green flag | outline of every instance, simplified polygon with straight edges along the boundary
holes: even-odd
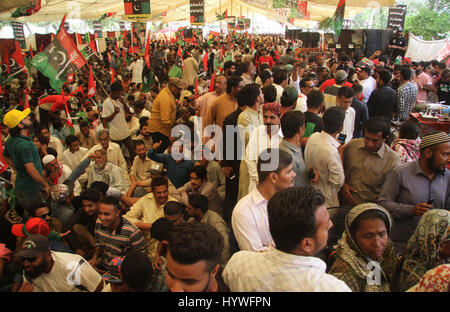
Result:
[[[182,69],[181,67],[177,65],[173,65],[171,69],[168,74],[169,77],[172,77],[181,78],[182,74]]]
[[[141,92],[145,93],[150,92],[151,89],[155,81],[155,76],[151,68],[149,70],[147,66],[144,66],[144,68],[142,72],[142,81],[143,83]]]
[[[69,75],[75,72],[86,64],[86,61],[71,38],[67,33],[64,27],[65,16],[62,21],[58,34],[54,38],[52,42],[40,53],[36,57],[31,60],[30,64],[40,71],[45,76],[49,78],[51,87],[61,94],[63,84],[66,82]]]

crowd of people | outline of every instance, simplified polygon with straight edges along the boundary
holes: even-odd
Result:
[[[424,109],[426,102],[449,104],[450,69],[443,62],[411,62],[397,46],[401,33],[386,51],[378,51],[366,57],[357,53],[303,52],[300,43],[277,36],[258,36],[248,37],[216,37],[210,44],[202,41],[181,46],[155,40],[150,45],[150,69],[140,53],[133,53],[127,62],[112,48],[87,60],[96,77],[96,95],[88,98],[89,66],[82,67],[57,95],[46,79],[39,71],[23,72],[3,87],[1,133],[4,163],[10,167],[0,174],[3,188],[0,221],[0,290],[9,292],[128,291],[243,292],[255,291],[278,292],[357,292],[450,291],[450,173],[447,168],[450,158],[450,138],[447,132],[425,128],[409,114]],[[173,75],[173,66],[181,65],[181,76]],[[152,85],[143,90],[149,76]]]

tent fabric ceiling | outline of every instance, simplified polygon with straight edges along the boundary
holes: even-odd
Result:
[[[96,19],[100,18],[105,12],[117,12],[117,17],[121,17],[124,13],[123,0],[78,0],[74,1],[62,0],[42,0],[42,9],[37,13],[33,15],[16,19],[22,22],[31,22],[52,21],[61,19],[64,14],[68,14],[67,18]],[[259,13],[279,22],[287,22],[288,18],[284,16],[277,14],[276,10],[272,10],[272,0],[222,0],[221,6],[219,6],[219,0],[205,0],[205,18],[206,22],[214,22],[216,19],[216,13],[221,13],[228,8],[228,15],[251,17],[251,12]],[[152,21],[171,22],[189,18],[189,0],[176,0],[172,2],[157,0],[151,0]],[[299,22],[305,24],[315,21],[319,21],[326,17],[332,16],[339,0],[315,0],[313,1],[308,1],[308,10],[310,14],[310,20],[302,19],[295,19],[296,23]],[[395,0],[380,0],[369,2],[366,0],[347,0],[346,5],[346,17],[350,17],[356,14],[373,3],[373,7],[382,6],[391,6],[395,4]],[[16,5],[23,2],[30,2],[30,0],[2,0],[0,8],[8,3],[12,2]],[[10,16],[11,10],[0,14],[0,19],[5,20],[13,20]],[[159,15],[167,10],[167,14],[164,18]]]
[[[8,11],[15,8],[19,6],[24,6],[34,1],[35,0],[1,0],[0,3],[0,12]]]

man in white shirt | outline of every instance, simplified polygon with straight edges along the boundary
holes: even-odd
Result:
[[[359,82],[363,87],[363,98],[362,103],[363,101],[366,105],[371,94],[376,88],[377,84],[375,79],[370,75],[371,73],[371,68],[370,68],[366,66],[360,66],[362,67],[357,66],[356,69]]]
[[[327,246],[328,232],[332,225],[329,214],[325,205],[325,200],[320,191],[309,186],[307,187],[294,187],[282,190],[272,196],[268,203],[267,209],[271,235],[277,247],[270,246],[266,252],[240,251],[234,254],[227,264],[222,274],[225,283],[232,292],[342,292],[350,292],[349,287],[342,281],[333,276],[326,273],[326,263],[315,256]]]
[[[126,102],[121,95],[123,90],[123,88],[120,80],[116,80],[111,85],[111,89],[110,96],[103,102],[101,118],[107,122],[111,139],[115,143],[126,146],[130,154],[131,159],[134,159],[134,145],[130,136],[125,116],[125,112],[130,113],[130,109]]]
[[[68,147],[60,157],[62,164],[67,165],[72,171],[76,168],[87,153],[88,149],[80,146],[79,138],[74,135],[69,135],[66,139],[66,146]]]
[[[343,185],[345,180],[344,171],[342,163],[342,159],[343,147],[336,139],[338,135],[342,131],[345,117],[345,111],[339,107],[331,107],[325,111],[323,118],[324,131],[313,133],[308,139],[305,150],[305,162],[307,168],[312,167],[319,171],[319,182],[314,186],[323,193],[327,207],[334,207],[339,206],[338,192]]]
[[[137,53],[136,52],[133,56],[134,60],[128,67],[129,68],[127,69],[132,71],[132,82],[137,83],[142,83],[142,72],[144,67],[144,63],[142,59],[140,58],[139,57]]]
[[[51,135],[50,130],[48,126],[41,126],[40,130],[40,134],[45,138],[47,139],[47,146],[53,148],[57,151],[59,157],[63,154],[64,150],[64,147],[61,141],[57,138]]]
[[[277,90],[277,94],[276,101],[277,103],[281,104],[280,100],[284,90],[288,84],[288,73],[286,69],[280,69],[273,72],[273,76],[274,82],[273,84]]]
[[[97,144],[92,147],[84,158],[98,150],[103,149],[107,151],[108,160],[122,169],[122,173],[125,181],[130,182],[128,172],[127,164],[124,157],[119,145],[111,141],[110,139],[108,130],[103,129],[97,133],[97,138],[100,143]]]
[[[346,86],[342,86],[344,87],[339,88],[336,100],[336,106],[344,109],[346,114],[343,127],[343,131],[341,133],[346,135],[345,144],[347,144],[353,137],[355,121],[356,112],[351,106],[355,92],[352,88]]]
[[[234,208],[232,215],[232,226],[235,237],[241,250],[265,251],[270,246],[274,245],[269,228],[267,213],[267,204],[269,199],[279,190],[293,186],[294,176],[292,156],[287,152],[277,149],[267,149],[260,154],[257,167],[259,183],[255,189],[241,199]]]
[[[104,284],[101,275],[82,257],[76,254],[72,254],[63,252],[54,252],[50,250],[50,244],[48,238],[43,235],[32,234],[24,242],[21,250],[17,252],[16,256],[20,259],[23,265],[24,281],[18,291],[23,292],[100,292],[103,288]]]
[[[265,103],[263,106],[263,115],[264,125],[258,127],[253,130],[246,148],[245,159],[247,165],[250,178],[249,188],[248,192],[251,192],[256,186],[258,182],[257,161],[260,153],[268,148],[278,148],[283,136],[280,125],[281,105],[275,102],[273,103]]]

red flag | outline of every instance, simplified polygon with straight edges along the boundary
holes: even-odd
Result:
[[[204,67],[206,73],[208,70],[208,55],[207,51],[205,51],[205,55],[204,55],[202,60]]]
[[[97,54],[98,52],[96,46],[96,40],[94,39],[95,40],[91,40],[91,42],[89,44],[90,47],[92,51],[93,51]]]
[[[67,78],[67,82],[73,82],[74,80],[74,73],[70,74]]]
[[[3,55],[2,56],[2,63],[5,64],[6,64],[6,69],[8,74],[10,74],[9,58],[10,58],[8,49],[5,49],[5,51]]]
[[[18,41],[15,41],[15,50],[11,55],[11,56],[21,68],[24,68],[25,66],[25,61],[22,53],[21,48]]]
[[[90,70],[89,79],[88,94],[88,98],[94,97],[93,96],[97,93],[95,83],[94,78],[91,67]]]
[[[3,142],[0,142],[0,169],[0,173],[4,172],[9,166],[8,165],[4,160],[3,155],[3,144],[1,144]]]
[[[73,130],[74,128],[71,118],[69,110],[67,104],[66,98],[64,94],[64,91],[62,91],[62,98],[64,102],[66,114],[68,125]]]
[[[31,107],[29,106],[28,93],[27,88],[25,88],[24,93],[25,98],[24,109]]]
[[[32,47],[30,44],[30,49],[29,53],[30,51],[30,56],[33,57],[34,57],[33,50],[32,51]]]
[[[215,88],[215,81],[214,83],[216,73],[214,72],[211,79],[209,90],[209,92],[214,92]]]
[[[71,93],[69,94],[72,96],[79,92],[81,92],[83,96],[83,98],[85,97],[83,87],[80,85],[78,88]]]
[[[82,38],[81,34],[77,33],[76,34],[77,43],[80,45],[82,44]]]
[[[108,56],[108,60],[111,67],[111,56],[109,51],[107,54]]]
[[[111,68],[111,72],[112,76],[111,78],[111,82],[112,84],[115,80],[115,73],[114,68]]]
[[[150,37],[150,30],[147,37],[146,47],[145,50],[144,59],[146,63],[148,69],[150,69],[150,64],[149,53]]]
[[[252,51],[254,48],[254,41],[252,37],[251,46]]]
[[[0,94],[4,94],[3,90],[1,86],[1,83],[0,85]]]
[[[178,47],[177,56],[179,56],[181,59],[182,64],[182,68],[184,68],[184,61],[182,56],[181,49],[182,48]]]

